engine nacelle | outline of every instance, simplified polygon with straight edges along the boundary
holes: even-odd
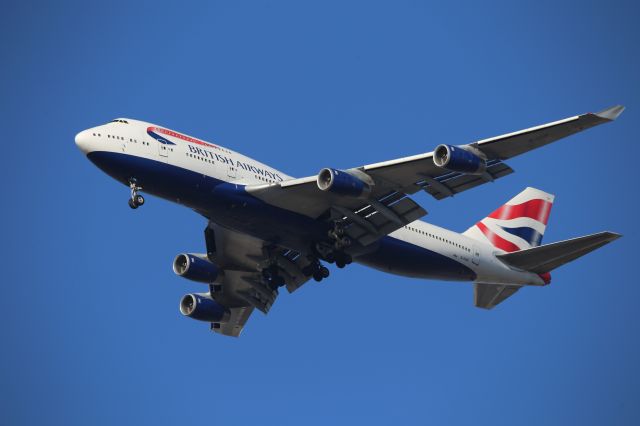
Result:
[[[463,148],[444,144],[442,144],[437,146],[434,152],[433,157],[434,164],[439,167],[452,171],[470,174],[483,174],[486,169],[486,161],[472,152]]]
[[[204,283],[213,283],[220,273],[219,268],[208,260],[190,253],[186,253],[177,255],[173,263],[173,269],[176,274],[187,279]]]
[[[223,306],[211,298],[211,296],[207,293],[202,294],[188,294],[183,297],[180,302],[180,311],[183,315],[193,319],[215,323],[227,322],[229,318],[229,311]]]
[[[355,176],[344,171],[331,168],[324,168],[319,173],[317,179],[318,188],[323,191],[327,191],[335,194],[359,198],[368,196],[371,190],[371,185]]]

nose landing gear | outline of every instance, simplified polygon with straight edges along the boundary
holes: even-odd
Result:
[[[137,186],[136,179],[130,179],[129,184],[131,191],[131,195],[128,203],[131,209],[136,209],[144,204],[145,200],[143,196],[138,193],[138,191],[142,190],[142,187]]]

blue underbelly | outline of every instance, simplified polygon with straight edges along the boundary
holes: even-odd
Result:
[[[133,176],[145,192],[192,208],[219,225],[246,233],[273,243],[280,244],[294,250],[308,252],[310,248],[310,242],[324,238],[327,230],[326,225],[306,216],[272,206],[252,196],[245,191],[243,185],[237,185],[166,163],[131,155],[109,152],[93,152],[88,154],[88,158],[98,167],[111,177],[126,185]]]
[[[381,239],[376,250],[356,258],[357,262],[385,272],[416,278],[423,278],[456,281],[473,281],[477,276],[471,269],[459,262],[438,253],[392,237],[386,236]]]

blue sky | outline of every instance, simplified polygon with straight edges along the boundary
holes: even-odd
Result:
[[[180,424],[207,422],[225,424],[325,424],[329,423],[406,424],[639,424],[640,358],[637,270],[637,120],[639,108],[638,8],[631,2],[509,2],[478,5],[474,2],[151,2],[110,2],[14,2],[6,4],[0,17],[0,109],[4,133],[2,179],[2,260],[0,399],[0,424]],[[170,262],[178,252],[203,250],[204,220],[186,209],[149,196],[143,209],[130,211],[127,190],[90,165],[73,144],[75,132],[120,116],[144,119],[225,145],[298,177],[314,174],[322,167],[349,167],[427,151],[442,143],[461,144],[620,103],[628,108],[616,123],[602,126],[510,162],[516,174],[440,203],[424,195],[415,197],[429,213],[425,220],[460,231],[529,185],[557,194],[545,240],[550,242],[602,230],[620,231],[624,239],[556,271],[550,287],[525,289],[491,313],[474,309],[471,285],[409,280],[352,265],[321,284],[310,283],[294,295],[283,294],[268,316],[254,315],[240,340],[209,334],[206,324],[180,317],[179,297],[202,288],[173,275]]]

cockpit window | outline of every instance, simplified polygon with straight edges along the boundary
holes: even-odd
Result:
[[[121,119],[115,119],[109,122],[112,123],[116,123],[114,122],[128,124],[128,121]]]

